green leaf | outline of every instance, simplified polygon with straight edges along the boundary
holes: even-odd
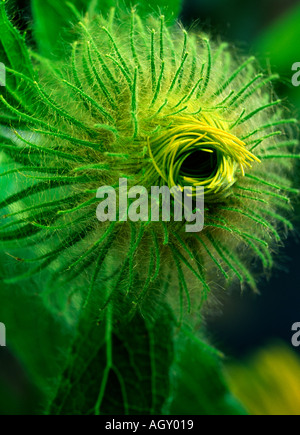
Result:
[[[270,65],[272,70],[279,72],[282,80],[282,88],[279,92],[286,98],[288,95],[289,100],[298,107],[300,112],[300,86],[296,87],[292,86],[292,77],[296,71],[292,71],[292,67],[294,63],[299,62],[299,34],[300,8],[298,4],[294,7],[290,8],[286,14],[282,16],[276,21],[259,36],[254,44],[255,51],[262,62],[267,61],[268,68]]]
[[[233,396],[230,392],[224,378],[222,360],[221,355],[199,338],[188,326],[183,327],[176,340],[176,347],[175,345],[176,357],[172,369],[172,373],[173,397],[171,402],[169,411],[171,415],[246,415],[245,411],[241,405]]]
[[[68,1],[54,0],[32,0],[31,3],[32,11],[34,22],[34,30],[35,38],[37,42],[40,54],[48,58],[55,58],[65,56],[69,49],[69,45],[76,36],[72,31],[72,26],[77,23],[76,17],[68,5]],[[71,2],[80,13],[84,13],[86,10],[86,6],[87,2],[84,0],[74,0]]]
[[[279,70],[288,74],[290,73],[292,64],[299,61],[299,32],[300,10],[299,4],[297,5],[268,28],[257,40],[255,44],[255,47],[257,51],[271,60],[272,66]]]
[[[3,253],[0,257],[0,322],[4,323],[6,327],[7,349],[0,347],[0,412],[21,414],[29,412],[40,413],[48,400],[47,396],[52,389],[62,369],[61,366],[64,361],[64,354],[57,350],[66,348],[69,344],[72,332],[61,317],[57,318],[46,309],[41,294],[42,284],[32,280],[25,284],[10,286],[5,284],[2,280],[4,269],[8,267],[12,268],[14,261],[8,255]],[[1,401],[2,391],[6,400]],[[9,371],[10,376],[6,375]]]
[[[19,286],[8,286],[2,283],[0,287],[0,321],[6,324],[8,345],[26,370],[21,379],[25,386],[28,395],[20,402],[13,392],[13,384],[5,384],[0,377],[0,389],[7,398],[6,403],[1,405],[5,413],[28,413],[28,404],[32,413],[42,413],[44,405],[49,415],[85,415],[94,414],[117,415],[158,415],[162,414],[177,415],[244,415],[244,410],[229,392],[223,377],[223,369],[220,355],[198,338],[191,328],[184,326],[175,334],[174,321],[167,307],[163,306],[157,319],[151,322],[138,314],[128,323],[116,325],[112,323],[112,305],[109,306],[101,321],[97,324],[97,305],[94,298],[82,315],[78,325],[75,339],[73,321],[68,327],[63,312],[59,319],[46,308],[49,302],[38,294],[43,287],[42,282],[29,281]],[[2,255],[1,265],[8,265],[8,255]],[[2,373],[5,373],[5,362],[1,353]],[[73,343],[68,357],[66,351],[70,346],[71,339]],[[14,370],[14,377],[18,376],[19,371]]]
[[[66,56],[70,49],[70,43],[76,39],[76,32],[74,32],[74,26],[79,21],[79,17],[87,13],[91,16],[100,13],[107,17],[111,9],[116,7],[116,0],[72,0],[68,1],[56,0],[31,0],[32,10],[34,21],[34,33],[39,49],[40,54],[48,58],[57,58]],[[171,21],[177,18],[181,10],[181,0],[170,0],[166,1],[158,0],[153,1],[140,1],[137,7],[138,14],[142,17],[146,17],[152,13],[157,14],[161,11]],[[121,0],[118,5],[118,8],[129,11],[134,3],[130,0]]]
[[[35,405],[40,398],[26,373],[26,372],[15,356],[8,347],[0,347],[0,415],[31,415],[36,413],[36,409]]]
[[[6,8],[7,4],[6,0],[0,0],[0,33],[1,37],[0,46],[0,62],[4,64],[6,68],[10,68],[17,71],[22,71],[22,73],[30,79],[34,79],[35,75],[31,61],[28,52],[25,39],[17,29],[13,26],[8,17]],[[24,80],[6,71],[6,87],[1,87],[0,94],[4,94],[7,100],[15,104],[15,99],[19,103],[23,100],[22,95],[27,95],[26,102],[28,106],[33,95],[33,91],[28,96],[28,84],[24,82]],[[2,104],[0,104],[0,108],[2,111]]]
[[[161,414],[163,406],[169,394],[169,369],[173,356],[172,341],[173,323],[167,311],[152,325],[140,315],[136,315],[131,322],[116,329],[112,324],[112,305],[108,311],[103,323],[98,325],[86,316],[82,317],[74,344],[56,396],[49,409],[49,415],[99,415],[150,415]]]
[[[6,66],[10,66],[17,71],[22,71],[26,75],[31,78],[35,77],[34,76],[33,68],[29,57],[27,47],[24,39],[19,32],[11,23],[8,18],[6,10],[6,6],[7,2],[4,0],[0,0],[0,28],[1,40],[0,44],[1,62],[5,63]]]

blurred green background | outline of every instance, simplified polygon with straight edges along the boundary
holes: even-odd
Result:
[[[300,115],[300,87],[293,87],[291,83],[293,63],[300,62],[300,0],[205,0],[184,0],[181,19],[187,27],[195,26],[194,22],[213,37],[220,35],[222,39],[237,45],[242,52],[255,54],[259,59],[264,69],[280,73],[282,79],[276,90],[282,100],[290,101],[288,105],[292,117]],[[287,238],[285,247],[280,250],[275,271],[270,279],[263,277],[260,283],[261,295],[257,296],[246,292],[242,294],[236,290],[229,296],[220,292],[220,306],[217,314],[207,314],[206,325],[211,342],[227,355],[229,359],[242,360],[259,348],[274,340],[282,340],[291,350],[292,325],[296,322],[300,322],[300,285],[299,222],[300,206],[296,204],[294,221],[298,231]],[[19,363],[9,348],[1,348],[0,369],[0,414],[9,409],[11,413],[30,413],[37,394]],[[15,0],[16,21],[20,29],[30,31],[31,21],[30,0]],[[9,386],[11,397],[2,394],[1,385]],[[11,307],[16,301],[17,288],[11,299]],[[49,349],[55,349],[50,336]],[[39,325],[32,324],[32,330]],[[300,348],[294,352],[300,355]],[[49,319],[50,326],[53,319]]]

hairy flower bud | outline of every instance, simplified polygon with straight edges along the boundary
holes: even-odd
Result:
[[[29,67],[21,71],[9,66],[6,72],[13,80],[7,84],[7,97],[1,96],[1,121],[8,127],[2,134],[1,145],[3,152],[15,163],[2,176],[14,181],[15,191],[0,204],[3,216],[0,237],[10,255],[21,257],[24,247],[23,272],[20,276],[6,278],[9,283],[40,274],[57,282],[73,283],[67,297],[78,293],[85,302],[96,285],[100,291],[111,273],[120,277],[109,294],[103,293],[103,309],[117,294],[118,300],[128,300],[131,310],[143,303],[144,309],[154,308],[167,290],[182,311],[186,304],[197,309],[215,284],[236,278],[256,290],[256,280],[250,270],[254,259],[259,258],[266,269],[272,266],[272,250],[281,239],[280,232],[293,226],[287,218],[291,210],[290,196],[298,192],[293,188],[293,168],[297,143],[291,126],[297,122],[285,116],[279,101],[273,99],[271,83],[277,76],[266,76],[259,72],[254,58],[244,59],[233,54],[226,44],[219,44],[194,31],[190,33],[178,26],[168,27],[163,16],[150,18],[144,23],[133,10],[130,14],[108,20],[101,16],[82,19],[78,25],[81,36],[73,46],[72,55],[67,63],[61,62],[51,65],[39,58],[32,61],[27,57]],[[100,223],[96,220],[97,190],[102,186],[118,187],[119,178],[127,178],[129,187],[141,185],[148,190],[153,186],[190,186],[194,195],[197,185],[205,188],[205,226],[200,234],[185,233],[185,222],[112,222]],[[33,252],[39,255],[28,256],[29,246]]]

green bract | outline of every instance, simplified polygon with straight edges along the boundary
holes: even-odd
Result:
[[[2,43],[7,62],[7,85],[5,95],[1,96],[1,123],[7,127],[2,131],[1,147],[8,169],[0,175],[12,183],[14,192],[1,203],[2,215],[0,238],[7,252],[20,262],[20,276],[6,276],[6,283],[13,283],[39,274],[52,290],[55,281],[57,296],[63,303],[73,300],[86,306],[94,288],[102,295],[102,310],[113,301],[120,316],[134,313],[137,307],[151,315],[167,293],[176,312],[183,314],[185,308],[196,311],[214,286],[235,278],[256,290],[256,281],[250,269],[253,258],[259,258],[266,269],[272,266],[272,252],[283,230],[293,227],[288,218],[291,211],[290,196],[298,192],[293,187],[293,161],[300,156],[293,153],[297,144],[291,129],[296,120],[285,117],[279,101],[274,100],[270,83],[278,76],[266,76],[258,70],[254,58],[244,59],[231,53],[226,44],[211,43],[207,36],[175,26],[169,27],[163,15],[142,20],[136,12],[115,14],[113,9],[108,19],[100,15],[79,17],[76,29],[79,35],[69,59],[50,62],[27,49],[23,39],[7,18],[1,2],[1,31],[5,36]],[[103,185],[118,186],[119,177],[127,178],[130,187],[141,184],[148,189],[155,185],[205,186],[205,229],[199,234],[186,234],[184,222],[100,222],[96,221],[97,189]],[[103,270],[120,276],[109,292],[102,290]]]

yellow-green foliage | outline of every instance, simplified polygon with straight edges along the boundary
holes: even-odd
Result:
[[[228,378],[232,392],[242,401],[250,414],[255,415],[299,415],[300,397],[299,379],[300,369],[300,364],[298,356],[289,346],[279,342],[280,343],[270,344],[264,348],[258,351],[245,361],[237,363],[233,363],[228,366]]]

